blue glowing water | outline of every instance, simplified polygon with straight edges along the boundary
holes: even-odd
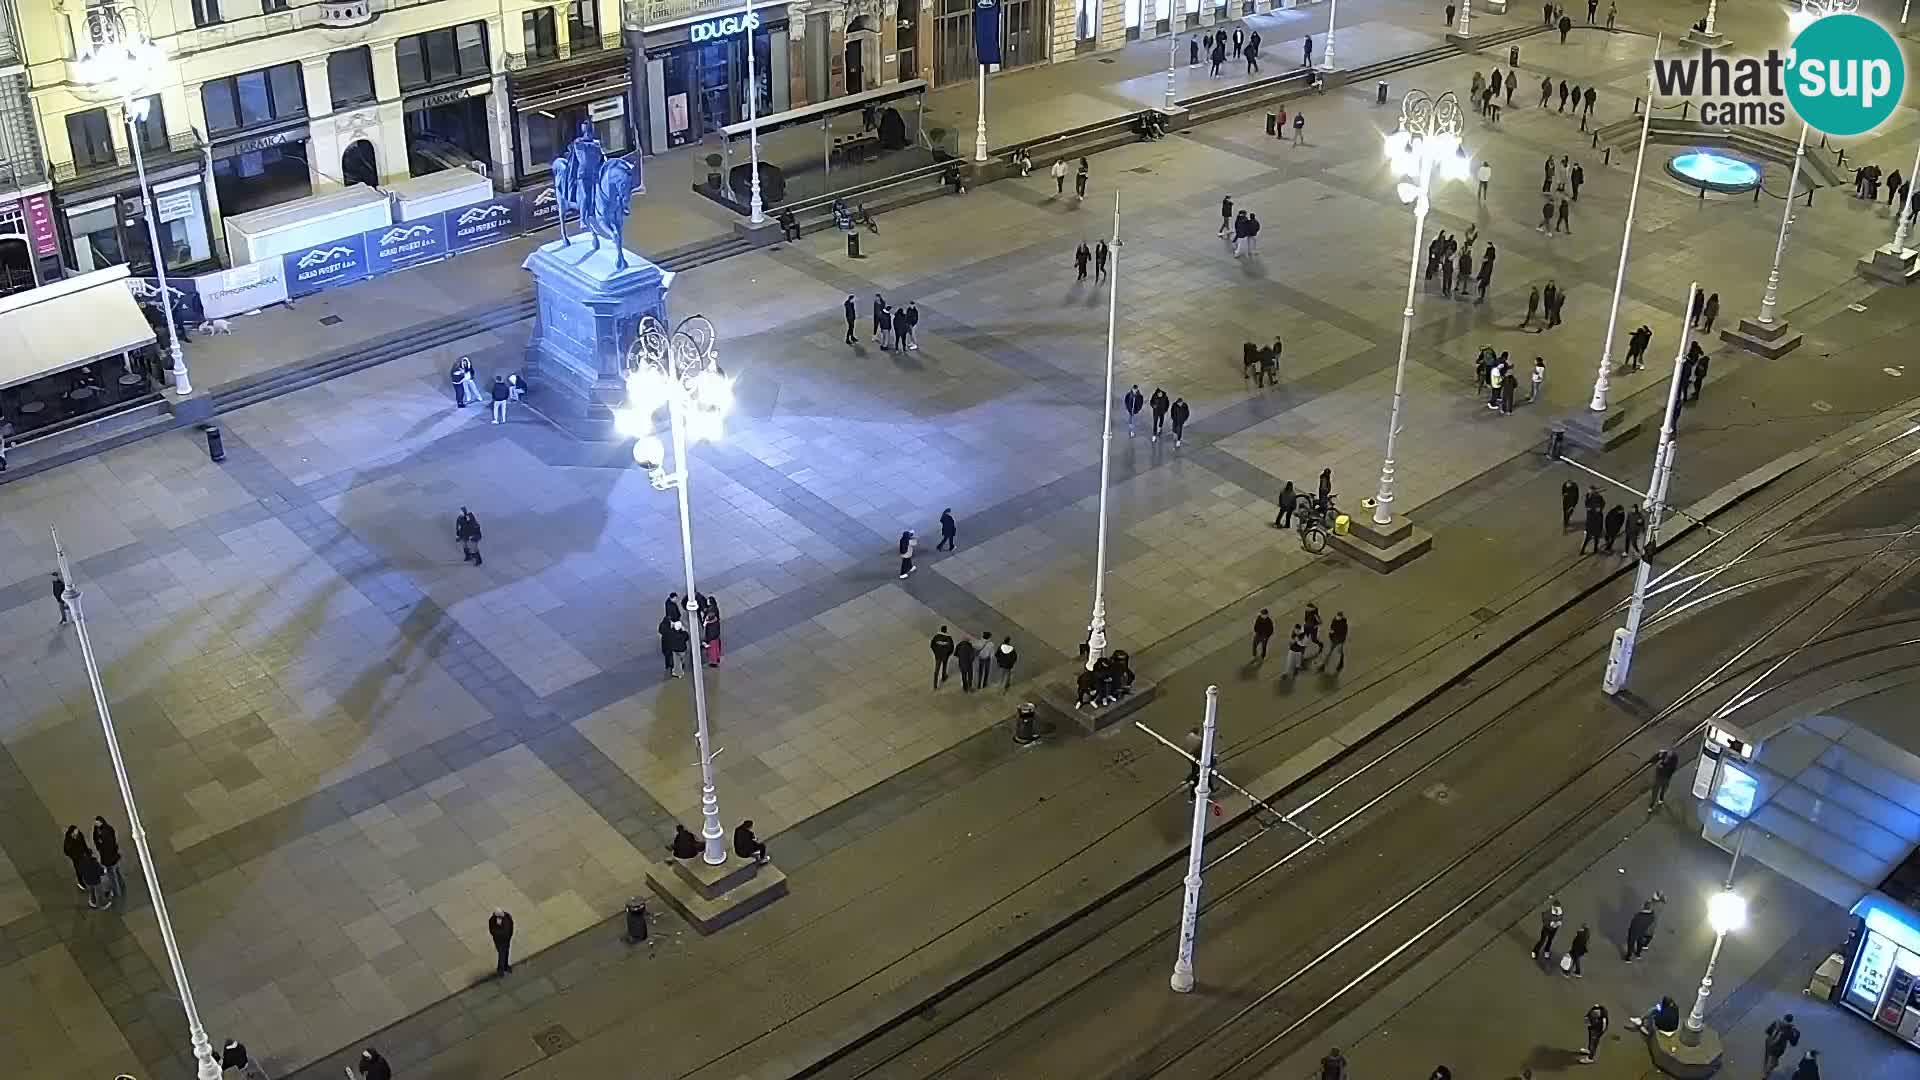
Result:
[[[1723,155],[1704,151],[1695,151],[1675,156],[1668,166],[1678,175],[1713,188],[1722,189],[1749,189],[1761,183],[1759,171],[1752,165],[1744,161]]]

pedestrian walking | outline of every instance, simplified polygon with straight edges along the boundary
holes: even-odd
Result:
[[[919,346],[917,340],[917,324],[919,320],[919,312],[916,301],[910,301],[908,305],[897,315],[896,319],[899,341],[908,351],[917,351]]]
[[[976,650],[976,688],[983,691],[988,688],[991,671],[994,660],[995,647],[992,633],[983,632]]]
[[[1671,748],[1663,748],[1654,755],[1648,810],[1652,812],[1664,804],[1668,788],[1679,766],[1679,757]]]
[[[1066,165],[1064,159],[1058,159],[1050,167],[1049,172],[1056,184],[1056,196],[1064,195],[1064,186],[1066,174]]]
[[[122,857],[116,832],[103,816],[96,816],[92,834],[94,848],[103,871],[106,903],[126,896],[126,884],[124,874],[120,866]]]
[[[1091,250],[1083,240],[1076,248],[1073,259],[1076,269],[1076,281],[1085,281],[1088,276],[1088,269],[1092,259]]]
[[[362,1080],[392,1080],[393,1074],[390,1064],[374,1049],[370,1047],[364,1049],[357,1064],[357,1069]]]
[[[1217,38],[1209,57],[1209,77],[1218,78],[1221,73],[1221,69],[1227,58],[1227,52],[1223,37]]]
[[[1449,27],[1453,26],[1456,8],[1454,4],[1449,3],[1445,7],[1445,25]]]
[[[1625,522],[1623,556],[1641,553],[1641,538],[1647,527],[1647,519],[1640,506],[1636,504],[1630,508]]]
[[[1257,31],[1250,34],[1247,40],[1243,55],[1246,63],[1246,74],[1251,75],[1259,73],[1259,52],[1261,41],[1261,36]]]
[[[1691,372],[1690,391],[1687,399],[1689,403],[1699,403],[1703,386],[1707,376],[1710,359],[1704,351],[1700,351],[1694,358]],[[1699,345],[1696,341],[1693,347],[1697,350]]]
[[[1693,296],[1689,312],[1689,324],[1691,328],[1698,328],[1703,313],[1706,298],[1703,293],[1696,291]]]
[[[1303,41],[1303,67],[1311,69],[1313,65],[1313,54],[1314,44],[1312,36],[1308,34]]]
[[[510,951],[514,928],[514,921],[511,915],[503,909],[495,908],[487,921],[487,929],[496,951],[496,975],[502,976],[511,973]]]
[[[63,837],[63,852],[73,865],[77,885],[82,889],[86,889],[86,881],[81,869],[84,860],[92,857],[92,852],[88,845],[85,834],[76,825],[69,825]]]
[[[1306,637],[1303,627],[1296,623],[1290,634],[1285,677],[1290,679],[1304,666]]]
[[[1541,221],[1536,230],[1542,233],[1551,233],[1555,206],[1553,198],[1549,196],[1543,201]]]
[[[1573,480],[1568,480],[1561,486],[1561,497],[1563,516],[1563,532],[1570,528],[1572,514],[1579,505],[1580,493],[1578,485]]]
[[[744,819],[735,831],[733,840],[735,852],[738,857],[750,859],[763,864],[770,861],[770,853],[766,845],[756,838],[752,819]]]
[[[1268,650],[1268,645],[1275,628],[1268,609],[1262,608],[1253,622],[1252,657],[1265,660]]]
[[[1162,388],[1157,388],[1149,400],[1149,406],[1152,418],[1151,433],[1152,441],[1157,441],[1162,431],[1167,413],[1170,407],[1170,400]]]
[[[51,578],[52,594],[58,605],[60,613],[60,625],[67,625],[71,620],[71,610],[66,597],[67,586],[59,572],[53,572]]]
[[[1602,510],[1589,506],[1585,514],[1585,535],[1579,553],[1583,555],[1588,553],[1588,546],[1591,545],[1594,553],[1598,553],[1602,540],[1605,514]]]
[[[1140,390],[1138,384],[1133,384],[1129,391],[1123,396],[1123,403],[1127,416],[1128,434],[1129,438],[1133,438],[1136,432],[1137,417],[1145,403],[1145,399]]]
[[[1508,107],[1512,107],[1512,100],[1518,84],[1517,73],[1509,68],[1504,86],[1504,93],[1505,103]]]
[[[1077,198],[1083,202],[1086,196],[1090,170],[1089,160],[1084,156],[1079,159],[1075,180]]]
[[[1307,640],[1314,644],[1316,656],[1324,652],[1326,647],[1320,636],[1322,618],[1315,602],[1309,601],[1304,609],[1301,624],[1305,632]]]
[[[1587,20],[1589,25],[1594,24],[1597,20],[1597,16],[1598,0],[1587,0]]]
[[[1703,333],[1710,335],[1720,310],[1720,300],[1717,292],[1709,295],[1702,310],[1704,320]]]
[[[1278,511],[1274,523],[1274,527],[1283,529],[1291,527],[1292,519],[1299,497],[1292,481],[1287,481],[1279,493],[1277,500]]]
[[[1771,1075],[1790,1048],[1798,1045],[1801,1036],[1792,1013],[1786,1013],[1780,1019],[1769,1023],[1764,1033],[1764,1054],[1763,1077]]]
[[[1564,113],[1570,96],[1569,87],[1566,81],[1563,78],[1558,85],[1558,112]]]
[[[934,660],[932,688],[937,690],[947,678],[948,666],[955,652],[956,643],[943,623],[930,641],[930,647]]]
[[[904,530],[897,545],[900,562],[898,578],[904,580],[915,571],[914,554],[917,543],[917,539],[913,530]]]
[[[1490,164],[1487,160],[1483,159],[1479,166],[1477,175],[1479,200],[1484,202],[1487,198],[1493,172]]]
[[[1176,448],[1182,445],[1184,427],[1190,415],[1190,408],[1182,397],[1174,399],[1170,408],[1170,415],[1172,431]]]
[[[477,567],[483,565],[483,558],[479,546],[482,539],[482,530],[476,516],[464,505],[456,521],[456,540],[461,543],[463,551],[463,559]]]
[[[491,408],[492,415],[490,423],[495,425],[505,423],[510,395],[510,391],[504,374],[496,374],[490,388]]]
[[[688,631],[678,615],[668,615],[661,620],[657,629],[659,636],[665,676],[672,678],[680,677],[679,665],[688,648]]]
[[[1553,293],[1551,302],[1548,306],[1547,313],[1547,327],[1550,329],[1561,324],[1562,320],[1562,314],[1566,298],[1566,294],[1556,288]]]
[[[1630,963],[1640,957],[1651,942],[1657,918],[1651,898],[1631,918],[1628,926],[1624,961]]]
[[[847,328],[845,342],[848,346],[856,344],[855,331],[857,320],[857,308],[855,299],[852,294],[848,294],[843,305],[843,312]]]
[[[1003,694],[1010,686],[1013,671],[1018,659],[1017,651],[1009,636],[1004,636],[994,655],[995,662],[1001,672],[1003,681]]]
[[[1234,204],[1230,194],[1228,196],[1223,196],[1221,203],[1221,221],[1217,236],[1227,238],[1232,227],[1234,211]]]
[[[1604,522],[1604,550],[1611,554],[1625,524],[1626,516],[1624,508],[1620,504],[1615,504],[1607,511]]]
[[[1588,86],[1583,93],[1583,119],[1591,116],[1597,101],[1597,90],[1592,86]]]
[[[1320,1080],[1347,1080],[1347,1063],[1340,1049],[1334,1047],[1320,1062]]]
[[[1571,197],[1574,202],[1578,200],[1580,188],[1584,183],[1584,167],[1576,162],[1570,167],[1568,180],[1571,191]],[[1590,88],[1588,94],[1592,93]]]
[[[936,547],[936,551],[951,551],[955,549],[955,539],[957,535],[957,523],[953,516],[950,507],[942,510],[939,521],[941,534],[941,539]]]
[[[1527,400],[1528,405],[1536,402],[1541,396],[1546,375],[1546,366],[1543,357],[1537,356],[1531,375],[1529,396]]]
[[[1562,231],[1571,234],[1570,223],[1570,201],[1566,198],[1561,198],[1558,203],[1556,220],[1553,232],[1557,234]]]
[[[1096,282],[1107,279],[1110,256],[1110,249],[1105,239],[1101,239],[1096,242],[1094,255],[1095,265],[1095,278]]]
[[[1561,44],[1565,44],[1573,24],[1570,17],[1562,14],[1558,21],[1557,27],[1559,34],[1559,40]]]
[[[1548,107],[1550,98],[1553,90],[1553,83],[1551,78],[1543,78],[1541,84],[1541,95],[1539,105],[1540,108],[1544,109]]]
[[[1571,941],[1562,966],[1563,972],[1575,978],[1583,978],[1582,962],[1590,947],[1591,932],[1587,925],[1581,924],[1577,930]]]
[[[1329,662],[1337,655],[1339,660],[1334,668],[1336,674],[1340,673],[1344,668],[1349,630],[1348,620],[1343,611],[1336,611],[1336,615],[1328,626],[1328,639],[1326,648],[1319,661],[1320,669],[1324,672]]]
[[[974,666],[976,650],[973,641],[963,634],[954,644],[952,655],[961,678],[963,693],[971,693],[974,688]]]
[[[1484,250],[1476,277],[1476,283],[1477,291],[1476,302],[1484,302],[1487,292],[1490,287],[1497,255],[1497,251],[1494,245],[1489,243]]]
[[[1819,1051],[1808,1049],[1792,1075],[1792,1080],[1820,1080],[1820,1073],[1817,1061]]]
[[[1602,1004],[1596,1003],[1587,1010],[1585,1017],[1586,1045],[1582,1058],[1583,1063],[1590,1063],[1596,1059],[1599,1046],[1609,1026],[1609,1013]],[[1563,17],[1562,24],[1564,28],[1568,21]]]
[[[1556,896],[1549,895],[1546,906],[1540,914],[1540,927],[1531,955],[1537,962],[1551,959],[1553,952],[1553,942],[1565,920],[1562,907]]]

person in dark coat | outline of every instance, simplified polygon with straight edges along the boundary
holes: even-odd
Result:
[[[677,678],[681,676],[677,667],[678,659],[688,649],[688,633],[682,621],[669,617],[663,617],[658,626],[658,631],[665,673],[668,677]]]
[[[1565,973],[1575,978],[1583,978],[1582,963],[1583,959],[1590,949],[1591,930],[1583,923],[1578,929],[1572,939],[1567,954],[1569,965]]]
[[[1606,514],[1604,521],[1604,550],[1610,554],[1613,550],[1616,543],[1625,524],[1626,513],[1622,505],[1616,504]]]
[[[1135,383],[1123,397],[1123,403],[1127,416],[1129,439],[1135,436],[1137,417],[1145,403],[1145,397]]]
[[[1002,674],[1003,682],[1003,694],[1010,687],[1012,672],[1017,662],[1018,657],[1017,652],[1009,636],[1005,636],[994,654],[995,662]]]
[[[1704,351],[1698,351],[1694,357],[1690,375],[1690,386],[1687,400],[1691,403],[1697,403],[1700,399],[1702,387],[1707,376],[1710,359]],[[1694,348],[1699,349],[1696,341]]]
[[[1157,387],[1148,402],[1152,418],[1151,436],[1153,441],[1157,441],[1162,431],[1171,402],[1163,389]]]
[[[849,294],[843,304],[843,311],[847,328],[845,343],[851,345],[856,344],[855,331],[857,320],[857,308],[854,296]]]
[[[357,1064],[357,1070],[362,1080],[392,1080],[393,1074],[390,1064],[375,1049],[365,1048]]]
[[[93,831],[93,844],[104,872],[106,899],[110,903],[126,894],[126,882],[120,866],[122,857],[115,830],[102,816],[96,816]]]
[[[482,536],[481,528],[476,517],[468,508],[463,506],[456,520],[456,539],[462,544],[464,560],[478,567],[484,563],[479,546]]]
[[[899,558],[899,579],[906,579],[917,569],[914,558],[917,540],[914,530],[907,530],[902,533],[897,545],[897,551]]]
[[[1317,490],[1317,509],[1324,512],[1330,504],[1333,488],[1331,476],[1331,468],[1327,467],[1319,474]]]
[[[1604,497],[1596,485],[1590,485],[1584,499],[1585,509],[1604,511],[1606,503]]]
[[[510,948],[514,930],[514,922],[512,916],[502,909],[495,909],[487,920],[488,932],[496,950],[496,976],[511,973]]]
[[[1631,918],[1627,932],[1625,961],[1630,963],[1640,957],[1652,939],[1656,922],[1656,916],[1651,898]]]
[[[937,690],[947,677],[948,666],[957,646],[946,625],[942,624],[930,641],[930,649],[934,659],[933,688]]]
[[[88,908],[97,909],[110,902],[106,897],[104,868],[90,850],[76,864],[76,870],[81,884],[88,894]]]
[[[872,314],[874,330],[873,341],[877,343],[881,343],[881,325],[883,316],[889,309],[881,293],[875,293],[872,309]]]
[[[1091,249],[1082,241],[1075,250],[1074,259],[1078,281],[1085,281],[1088,276],[1088,268],[1092,259]]]
[[[704,849],[703,840],[680,823],[676,822],[674,835],[668,849],[675,859],[693,859],[701,856]]]
[[[770,854],[765,844],[758,841],[753,829],[753,823],[751,819],[741,821],[734,834],[734,846],[736,855],[742,858],[750,858],[762,863],[770,861]]]
[[[1578,485],[1571,479],[1562,484],[1561,493],[1563,516],[1563,532],[1570,528],[1571,518],[1580,501],[1580,493]]]
[[[1170,409],[1170,415],[1172,430],[1176,447],[1182,446],[1184,427],[1190,415],[1190,409],[1183,398],[1176,398],[1172,403]]]
[[[1276,528],[1286,528],[1291,527],[1293,515],[1299,498],[1292,481],[1287,481],[1279,494],[1277,502],[1278,510],[1274,524]]]
[[[1605,516],[1605,512],[1589,504],[1585,513],[1585,534],[1579,554],[1588,554],[1588,545],[1592,545],[1593,551],[1597,554],[1601,546]]]
[[[1819,1050],[1808,1049],[1792,1075],[1792,1080],[1820,1080],[1821,1075],[1817,1062]]]
[[[1573,25],[1570,17],[1563,14],[1560,18],[1557,25],[1560,43],[1564,44],[1571,30]]]
[[[1645,532],[1648,523],[1644,513],[1639,505],[1635,504],[1628,511],[1624,532],[1623,556],[1641,553],[1641,539]]]
[[[1101,239],[1096,242],[1094,257],[1096,282],[1106,279],[1110,257],[1110,249],[1105,240]]]
[[[1269,643],[1275,628],[1268,609],[1263,608],[1255,618],[1252,630],[1252,656],[1263,660],[1267,655]]]
[[[1670,748],[1664,748],[1655,754],[1653,762],[1653,772],[1650,788],[1648,811],[1652,812],[1664,804],[1668,788],[1679,766],[1679,756]]]
[[[219,1061],[222,1070],[246,1070],[251,1060],[245,1045],[234,1039],[228,1039],[224,1043]]]
[[[955,644],[953,655],[958,666],[963,685],[963,693],[972,692],[975,687],[974,668],[976,651],[972,639],[962,635]]]
[[[1704,323],[1702,327],[1703,333],[1711,334],[1713,325],[1717,318],[1720,310],[1720,297],[1716,292],[1709,295],[1702,310],[1702,314],[1704,318]]]
[[[1340,1049],[1334,1048],[1320,1061],[1320,1080],[1347,1080],[1347,1062]]]
[[[1609,1026],[1608,1012],[1603,1005],[1596,1003],[1585,1013],[1585,1022],[1587,1042],[1581,1061],[1591,1063],[1596,1057],[1599,1046]],[[1563,30],[1562,34],[1563,40],[1568,20],[1563,16],[1562,21]]]
[[[957,523],[951,512],[951,508],[945,508],[942,513],[939,520],[942,540],[936,545],[936,551],[944,550],[951,551],[955,549],[955,538],[957,534]]]
[[[1514,406],[1518,383],[1518,377],[1509,363],[1505,369],[1500,390],[1500,411],[1504,414],[1511,414]]]
[[[1558,100],[1559,106],[1558,111],[1564,113],[1570,96],[1569,87],[1566,81],[1563,78],[1558,85]]]
[[[82,889],[86,888],[85,878],[80,869],[85,861],[92,858],[92,852],[88,845],[86,838],[77,825],[70,825],[63,836],[63,852],[73,865],[77,882]]]

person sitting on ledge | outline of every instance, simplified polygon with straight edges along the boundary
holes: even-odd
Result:
[[[798,241],[801,237],[801,228],[791,209],[782,209],[777,216],[785,241]]]
[[[703,851],[703,844],[700,838],[690,831],[682,824],[676,823],[674,836],[669,849],[674,858],[683,860],[699,857]]]
[[[1100,690],[1100,678],[1096,671],[1088,669],[1083,666],[1077,676],[1076,685],[1077,690],[1076,709],[1080,709],[1091,703],[1096,703]],[[1105,663],[1104,659],[1095,663],[1096,667]]]
[[[1671,996],[1663,996],[1657,1004],[1650,1008],[1645,1017],[1636,1017],[1628,1019],[1628,1024],[1646,1034],[1651,1035],[1656,1031],[1671,1036],[1679,1030],[1681,1019],[1678,1005]]]
[[[751,819],[741,821],[734,834],[734,846],[736,855],[742,858],[749,858],[761,863],[770,862],[770,855],[766,846],[757,840],[752,827],[753,823]]]

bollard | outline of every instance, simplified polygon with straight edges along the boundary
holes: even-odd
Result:
[[[1036,726],[1036,708],[1030,701],[1018,706],[1014,727],[1013,738],[1018,745],[1028,745],[1037,741]]]
[[[216,463],[223,462],[226,457],[221,429],[217,426],[210,425],[204,428],[210,460]]]
[[[1376,105],[1382,105],[1387,104],[1389,92],[1389,84],[1387,80],[1381,80],[1377,82],[1376,97]]]
[[[1278,121],[1276,111],[1268,110],[1265,114],[1265,134],[1269,136],[1273,136],[1277,134]]]
[[[1610,146],[1603,149],[1603,166],[1610,165],[1611,146]]]
[[[634,897],[627,902],[625,909],[626,941],[630,944],[647,940],[649,932],[647,917],[647,908],[644,898]]]

